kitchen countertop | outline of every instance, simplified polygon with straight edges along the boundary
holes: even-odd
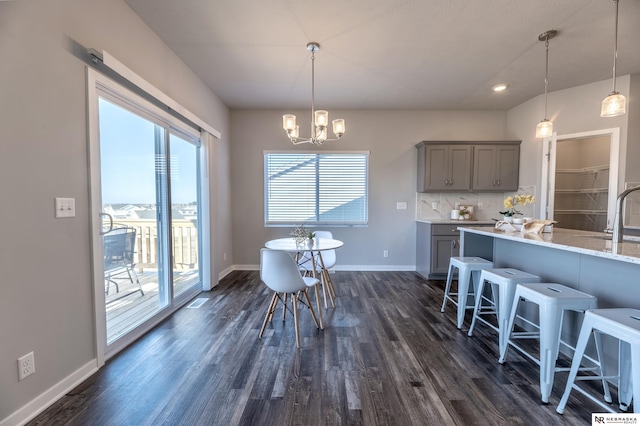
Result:
[[[461,231],[529,244],[548,247],[583,254],[612,259],[629,263],[640,264],[640,239],[618,243],[612,243],[610,235],[604,233],[558,228],[554,228],[551,233],[531,234],[522,234],[518,232],[508,232],[493,228],[460,226]]]
[[[441,219],[416,219],[416,223],[417,222],[432,224],[455,224],[467,226],[480,225],[494,225],[496,221],[492,220],[463,220]]]

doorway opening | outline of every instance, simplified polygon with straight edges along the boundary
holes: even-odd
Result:
[[[542,207],[541,217],[557,221],[556,227],[600,232],[612,226],[618,185],[619,129],[606,129],[604,130],[556,136],[545,140],[543,152],[547,161],[543,162]]]

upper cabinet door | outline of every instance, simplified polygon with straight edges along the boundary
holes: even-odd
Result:
[[[496,166],[496,146],[492,145],[480,145],[474,147],[473,186],[472,184],[473,190],[492,191],[496,190],[496,178],[495,174]]]
[[[503,145],[474,145],[473,181],[472,189],[478,191],[515,191],[518,189],[519,177],[519,145],[513,144],[507,144]]]
[[[437,144],[433,145],[423,145],[418,147],[418,179],[417,192],[466,191],[470,189],[471,163],[472,153],[472,149],[471,145],[456,145]]]
[[[508,145],[506,146],[497,146],[496,151],[496,163],[497,171],[496,175],[498,188],[502,191],[517,191],[519,184],[519,157],[520,149],[519,145]]]
[[[449,175],[448,173],[449,153],[448,146],[444,145],[426,146],[425,158],[426,168],[425,172],[424,185],[424,190],[446,190],[447,188]]]
[[[449,174],[448,190],[467,191],[470,189],[471,181],[471,170],[472,146],[468,145],[449,145],[449,161],[448,166]]]

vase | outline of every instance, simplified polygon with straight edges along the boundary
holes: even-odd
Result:
[[[524,222],[523,218],[513,218],[513,224],[520,224],[520,225],[524,223]]]
[[[513,217],[509,216],[504,216],[503,219],[504,222],[511,223],[513,222]]]

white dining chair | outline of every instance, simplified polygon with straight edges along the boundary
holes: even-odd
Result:
[[[317,328],[319,328],[319,324],[308,294],[308,288],[313,287],[318,284],[319,280],[312,277],[303,277],[300,272],[296,263],[288,252],[263,248],[260,253],[260,276],[265,285],[270,288],[274,292],[267,312],[260,331],[259,337],[262,338],[267,323],[271,321],[279,300],[283,301],[283,310],[288,309],[286,302],[286,296],[291,294],[292,308],[294,318],[296,337],[296,344],[299,349],[300,346],[298,307],[299,295],[302,294],[304,298],[301,302],[307,306],[311,314]]]
[[[316,252],[314,262],[311,258],[311,252],[305,252],[299,260],[299,267],[308,274],[313,273],[313,264],[315,261],[316,271],[316,275],[320,276],[322,285],[325,309],[328,305],[327,300],[327,293],[329,294],[329,298],[333,307],[335,307],[335,292],[329,272],[329,270],[335,266],[337,258],[336,257],[336,251],[332,249],[333,250],[324,250],[321,252]],[[319,230],[315,232],[315,238],[333,239],[332,232]]]

